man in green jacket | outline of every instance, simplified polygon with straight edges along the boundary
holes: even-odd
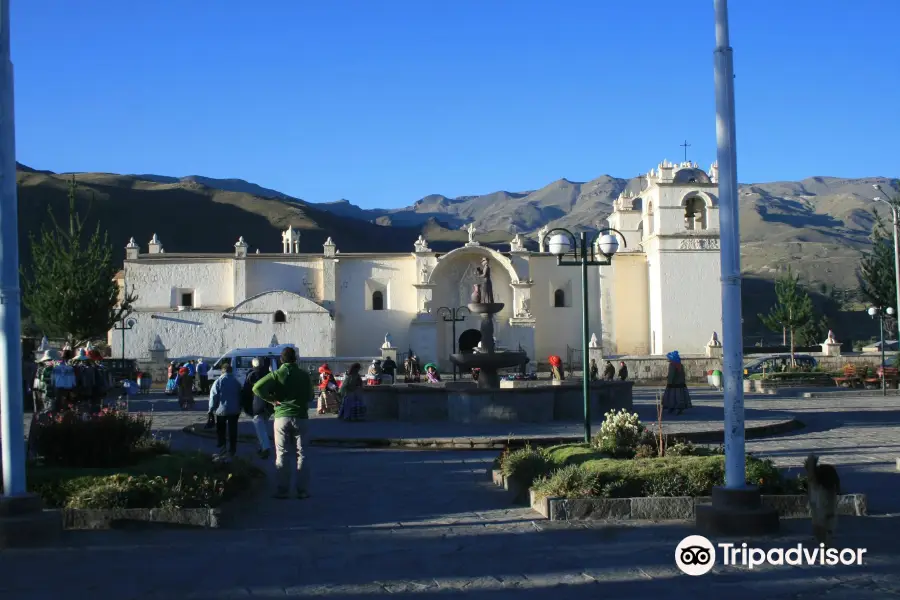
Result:
[[[295,484],[298,497],[304,499],[309,497],[309,467],[304,468],[304,460],[307,446],[308,416],[309,407],[313,397],[310,375],[296,364],[296,350],[292,347],[287,347],[281,352],[281,367],[260,379],[253,387],[253,393],[265,401],[274,405],[274,424],[276,459],[277,498],[287,498],[290,487],[292,469],[288,463],[288,456],[296,447],[296,479]]]

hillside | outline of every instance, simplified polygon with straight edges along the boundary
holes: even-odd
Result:
[[[434,249],[448,249],[468,239],[461,227],[474,222],[480,242],[505,247],[514,231],[530,237],[532,248],[536,231],[544,225],[593,230],[604,224],[612,202],[626,187],[637,192],[639,181],[604,176],[582,183],[560,179],[540,189],[520,192],[500,191],[484,195],[450,198],[434,193],[400,209],[363,209],[346,200],[329,203],[310,203],[243,180],[97,173],[78,173],[78,207],[93,223],[100,216],[121,261],[128,238],[133,236],[143,247],[156,232],[169,252],[228,252],[239,236],[243,236],[253,251],[280,252],[280,232],[290,225],[302,229],[301,251],[318,253],[324,240],[331,235],[342,252],[367,251],[408,252],[421,232]],[[872,184],[891,185],[885,178],[845,179],[815,176],[801,181],[740,185],[742,264],[747,276],[759,278],[745,308],[748,330],[758,329],[755,314],[771,303],[771,280],[779,270],[790,264],[815,291],[823,286],[849,290],[856,288],[856,265],[861,251],[866,249],[873,222]],[[30,261],[27,236],[47,221],[47,205],[63,216],[69,176],[19,165],[18,180],[22,261]]]

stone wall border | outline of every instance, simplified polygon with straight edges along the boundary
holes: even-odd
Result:
[[[533,490],[528,490],[531,507],[550,521],[581,520],[694,520],[696,506],[711,503],[711,497],[652,497],[596,499],[570,499],[538,496]],[[809,517],[808,500],[807,495],[762,495],[762,505],[777,509],[780,517],[784,518]],[[867,498],[865,494],[846,494],[838,497],[838,514],[848,516],[867,516]]]

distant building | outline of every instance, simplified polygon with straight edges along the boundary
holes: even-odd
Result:
[[[435,253],[421,236],[409,253],[340,253],[330,237],[320,254],[299,254],[300,231],[290,228],[282,233],[282,254],[252,252],[242,237],[229,253],[190,254],[168,253],[155,234],[144,254],[133,239],[126,248],[126,261],[116,281],[137,293],[133,327],[125,332],[125,357],[146,358],[152,349],[165,348],[169,357],[218,356],[234,347],[264,347],[276,343],[295,343],[304,357],[376,356],[388,332],[401,353],[410,347],[425,362],[434,361],[449,370],[451,350],[470,351],[481,340],[476,316],[456,324],[456,340],[441,308],[465,307],[473,290],[475,265],[485,256],[491,264],[495,298],[507,306],[497,315],[496,336],[500,348],[523,349],[533,361],[544,361],[552,353],[567,358],[572,350],[581,351],[581,297],[579,268],[557,266],[541,234],[539,252],[526,250],[518,234],[504,253],[479,245],[471,228],[469,244],[445,253]],[[676,166],[665,163],[647,176],[648,187],[637,195],[622,195],[616,202],[608,223],[626,237],[610,267],[591,267],[589,277],[591,331],[600,334],[606,354],[662,354],[676,348],[683,354],[702,354],[712,331],[721,330],[718,215],[714,166],[710,175],[690,164]],[[112,356],[122,356],[122,331],[110,331]]]

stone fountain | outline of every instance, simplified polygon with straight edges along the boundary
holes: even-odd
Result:
[[[521,366],[529,361],[526,352],[496,351],[494,339],[494,315],[502,310],[506,304],[494,301],[490,266],[486,256],[475,271],[479,282],[474,285],[471,301],[467,306],[471,314],[480,316],[481,350],[476,352],[452,354],[449,359],[463,370],[480,369],[477,385],[482,389],[499,389],[501,384],[497,369]]]

